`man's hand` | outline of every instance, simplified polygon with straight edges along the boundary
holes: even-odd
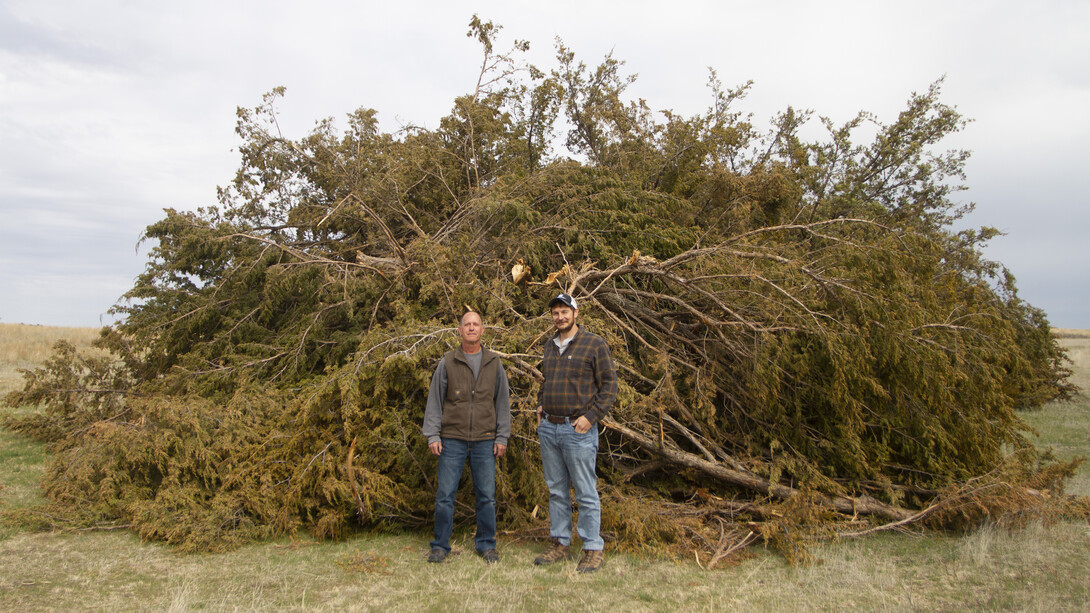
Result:
[[[496,443],[495,442],[493,450],[494,452],[494,456],[498,458],[503,457],[506,451],[507,445]]]
[[[433,454],[437,456],[441,455],[442,445],[441,441],[437,441],[429,444],[428,446],[430,450]]]
[[[538,406],[537,409],[536,413],[537,419],[537,425],[540,425],[542,418],[543,420],[544,414],[544,410],[542,406]]]
[[[573,427],[576,432],[580,434],[586,433],[591,429],[592,425],[589,421],[585,416],[581,416],[573,422]]]

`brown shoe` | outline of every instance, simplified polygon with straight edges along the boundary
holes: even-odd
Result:
[[[591,573],[599,570],[604,563],[604,553],[600,550],[584,550],[583,556],[576,569],[580,573]]]
[[[548,565],[570,556],[570,546],[561,544],[554,540],[552,547],[533,560],[533,565]]]

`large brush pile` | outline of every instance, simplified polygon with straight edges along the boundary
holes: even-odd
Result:
[[[747,89],[724,91],[712,78],[712,109],[700,116],[654,115],[643,102],[624,102],[625,79],[612,57],[591,71],[562,46],[548,75],[493,50],[494,26],[474,20],[470,27],[486,51],[481,86],[458,100],[437,128],[381,133],[372,110],[355,111],[343,133],[326,120],[304,139],[290,140],[276,131],[274,91],[258,109],[239,111],[242,167],[217,206],[190,213],[172,211],[145,232],[154,245],[146,271],[116,309],[124,318],[99,341],[116,359],[87,358],[64,348],[7,403],[42,405],[39,414],[7,418],[7,425],[51,442],[55,453],[45,481],[52,521],[128,523],[141,534],[196,551],[299,530],[334,538],[361,526],[427,526],[433,501],[435,464],[419,431],[429,380],[440,354],[455,343],[456,318],[469,306],[484,314],[487,344],[505,357],[514,400],[514,437],[497,476],[501,528],[533,534],[544,526],[545,493],[533,430],[539,356],[549,330],[545,302],[562,289],[579,298],[581,324],[609,339],[621,378],[620,395],[602,434],[603,529],[617,547],[697,549],[711,564],[757,538],[795,552],[801,535],[865,533],[886,526],[965,527],[987,518],[1055,516],[1079,511],[1059,490],[1072,466],[1048,462],[1033,451],[1015,411],[1070,392],[1063,356],[1042,313],[1018,298],[1012,277],[978,252],[991,230],[954,232],[950,225],[964,210],[953,201],[966,153],[934,151],[934,145],[965,123],[931,88],[888,125],[864,115],[811,143],[799,133],[809,116],[788,109],[761,132],[731,108]],[[875,136],[863,145],[851,140],[864,129]],[[551,150],[565,136],[566,154]]]

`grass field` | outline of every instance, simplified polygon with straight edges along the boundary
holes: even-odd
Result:
[[[573,564],[538,569],[530,565],[540,546],[500,540],[501,563],[488,567],[472,553],[472,541],[460,534],[450,563],[425,564],[429,534],[363,535],[335,544],[302,538],[250,545],[226,554],[182,556],[157,543],[144,543],[127,531],[30,533],[16,528],[0,528],[0,611],[92,610],[243,611],[375,610],[504,611],[719,611],[730,610],[783,611],[1090,611],[1090,526],[1085,522],[1066,522],[1011,532],[988,528],[967,536],[887,534],[815,547],[818,564],[791,567],[776,555],[759,549],[728,568],[707,572],[691,562],[671,562],[608,554],[606,566],[593,576],[576,575]],[[1090,456],[1090,402],[1084,394],[1074,403],[1054,403],[1024,416],[1039,433],[1041,445],[1053,447],[1061,457]],[[46,457],[41,448],[20,436],[0,431],[0,502],[25,506],[41,499],[35,485]],[[4,346],[25,340],[67,336],[82,344],[95,336],[94,331],[42,328],[26,332],[0,323],[0,361],[1,393],[14,387],[9,374],[48,355]],[[1075,383],[1090,390],[1090,334],[1066,330],[1062,339],[1076,365]],[[1090,496],[1090,466],[1084,465],[1068,490]]]
[[[22,378],[19,370],[31,368],[43,361],[51,355],[53,345],[59,340],[67,340],[79,346],[86,347],[98,336],[98,328],[66,328],[0,323],[0,394],[21,387]]]

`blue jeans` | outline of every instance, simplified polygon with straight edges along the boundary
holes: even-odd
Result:
[[[541,452],[544,477],[549,491],[550,536],[564,545],[570,545],[572,530],[572,514],[570,489],[574,487],[578,512],[577,530],[585,550],[603,550],[604,542],[600,535],[601,507],[596,485],[596,459],[598,448],[598,428],[596,424],[585,434],[578,434],[569,421],[557,425],[543,418],[537,429]]]
[[[438,458],[436,500],[432,548],[441,548],[449,552],[451,548],[449,543],[453,528],[454,500],[467,458],[469,462],[476,502],[476,524],[475,547],[481,552],[496,548],[495,473],[494,440],[470,441],[442,438],[442,451]]]

